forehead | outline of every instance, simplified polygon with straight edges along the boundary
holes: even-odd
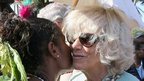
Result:
[[[92,15],[95,13],[86,13],[88,12],[83,13],[78,11],[74,11],[72,12],[66,17],[64,21],[65,21],[64,24],[64,25],[65,30],[63,31],[69,33],[67,34],[73,36],[77,36],[81,34],[79,33],[86,33],[99,34],[103,31],[102,30],[106,25],[106,23],[101,23],[104,22],[105,22],[105,18],[102,16],[94,14],[96,15]]]
[[[76,38],[82,33],[89,33],[94,34],[98,34],[98,29],[97,25],[93,25],[83,24],[75,24],[66,30],[69,32],[66,33],[70,36]],[[69,30],[70,30],[71,31],[69,31]]]

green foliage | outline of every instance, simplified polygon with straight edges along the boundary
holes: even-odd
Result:
[[[133,38],[136,38],[140,36],[140,35],[144,35],[144,29],[137,28],[132,30],[132,34]]]
[[[0,76],[0,81],[9,81],[9,77],[7,76]]]
[[[0,72],[2,72],[2,76],[0,76],[0,81],[28,81],[27,78],[25,70],[23,66],[19,55],[17,51],[10,46],[8,42],[2,42],[0,39],[0,63],[1,67],[0,68]]]

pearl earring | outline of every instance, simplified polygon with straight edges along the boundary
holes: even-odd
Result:
[[[57,55],[57,58],[59,58],[59,55]]]

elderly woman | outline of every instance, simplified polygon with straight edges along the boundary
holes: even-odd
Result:
[[[56,3],[51,3],[46,6],[40,10],[37,16],[39,18],[44,18],[50,20],[58,25],[58,27],[62,28],[61,23],[62,25],[63,19],[70,9],[68,5],[62,3],[54,2]]]
[[[117,9],[113,8],[109,8],[98,6],[90,6],[88,7],[83,7],[83,8],[71,11],[67,16],[64,21],[64,25],[63,31],[67,39],[67,43],[68,41],[73,51],[72,57],[73,55],[73,67],[78,70],[80,70],[84,73],[87,78],[85,81],[138,81],[138,79],[132,75],[124,71],[126,70],[131,66],[134,61],[133,46],[133,41],[131,37],[129,24],[130,24],[129,20],[125,14]],[[78,74],[77,76],[71,77],[70,76],[71,80],[69,81],[78,81],[77,78],[82,74]],[[80,80],[79,81],[83,81],[83,80],[78,79]]]

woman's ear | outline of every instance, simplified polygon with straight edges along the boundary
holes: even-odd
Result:
[[[48,47],[49,53],[55,58],[59,58],[60,54],[59,56],[59,50],[57,46],[52,42],[49,42]]]

